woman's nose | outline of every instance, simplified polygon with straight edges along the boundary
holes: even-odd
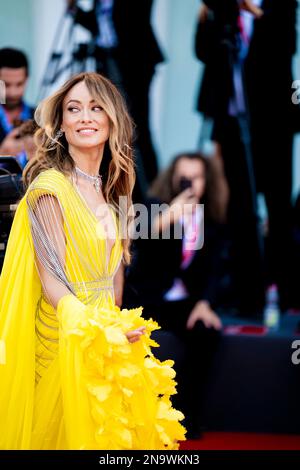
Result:
[[[81,117],[81,121],[87,122],[85,121],[89,121],[93,120],[91,118],[90,110],[87,108],[83,108],[82,110]]]

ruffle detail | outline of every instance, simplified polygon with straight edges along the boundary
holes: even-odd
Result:
[[[185,430],[180,421],[184,418],[183,414],[172,407],[170,398],[176,391],[175,373],[172,360],[162,362],[154,357],[151,348],[159,346],[151,337],[152,332],[160,328],[155,321],[142,319],[142,307],[128,310],[116,306],[100,307],[85,306],[71,295],[61,299],[58,308],[58,316],[60,321],[61,337],[65,342],[71,337],[76,337],[82,356],[82,367],[88,400],[94,426],[95,447],[99,449],[178,449],[180,440],[184,440]],[[145,325],[146,332],[137,343],[128,343],[125,333]]]

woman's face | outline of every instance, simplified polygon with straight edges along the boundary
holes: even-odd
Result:
[[[97,147],[102,148],[109,137],[110,125],[109,119],[106,113],[102,108],[100,103],[94,100],[89,91],[84,81],[74,85],[63,100],[63,115],[61,129],[64,133],[69,146],[80,149]]]
[[[174,173],[173,178],[173,186],[178,193],[180,186],[180,181],[182,177],[191,181],[191,188],[195,197],[200,201],[203,196],[205,191],[206,179],[206,172],[204,163],[202,161],[195,159],[190,159],[182,156],[176,164]]]

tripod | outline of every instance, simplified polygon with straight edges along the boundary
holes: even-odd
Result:
[[[76,44],[75,37],[75,25],[73,18],[70,19],[70,15],[68,11],[65,11],[62,16],[58,24],[54,37],[49,57],[42,80],[38,96],[38,102],[49,95],[51,87],[56,84],[63,74],[67,73],[69,76],[87,70],[89,60],[95,60],[95,37],[89,42]],[[96,70],[96,64],[91,68]]]

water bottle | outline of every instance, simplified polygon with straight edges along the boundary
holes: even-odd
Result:
[[[274,284],[267,288],[266,295],[266,303],[264,311],[264,325],[270,329],[274,331],[279,328],[280,318],[279,298],[277,286]]]

